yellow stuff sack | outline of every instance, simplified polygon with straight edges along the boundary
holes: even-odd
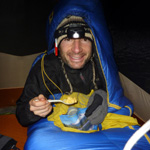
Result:
[[[89,97],[93,94],[94,90],[90,90],[92,91],[87,95],[81,93],[75,92],[74,92],[70,95],[68,95],[64,94],[60,99],[62,100],[70,98],[76,99],[77,101],[78,102],[72,105],[66,105],[62,103],[56,103],[54,108],[53,106],[53,113],[50,115],[49,115],[47,119],[50,121],[54,121],[55,126],[57,126],[63,130],[63,131],[78,132],[88,133],[95,132],[99,130],[97,125],[95,125],[94,130],[91,130],[85,131],[70,127],[64,125],[61,120],[60,117],[67,114],[69,108],[72,107],[82,109],[86,108],[88,103]]]
[[[50,121],[53,121],[55,125],[56,126],[60,128],[64,131],[76,132],[89,133],[99,131],[99,128],[96,124],[95,126],[92,130],[88,130],[86,131],[80,130],[76,128],[69,127],[64,125],[61,119],[61,117],[65,116],[67,113],[69,108],[72,107],[80,109],[85,109],[85,112],[88,103],[89,97],[93,94],[94,90],[93,90],[87,95],[80,93],[74,92],[70,95],[67,95],[65,94],[60,98],[61,100],[68,99],[68,97],[72,99],[76,99],[77,101],[77,103],[75,103],[72,105],[66,105],[62,103],[55,103],[55,105],[53,108],[53,113],[46,118]],[[138,125],[138,123],[136,119],[132,117],[118,114],[110,113],[108,113],[105,118],[103,122],[101,124],[102,130],[106,130],[112,128],[123,128],[127,126],[130,128],[132,128],[133,125]]]

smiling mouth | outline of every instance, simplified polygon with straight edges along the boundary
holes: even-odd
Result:
[[[83,60],[84,56],[77,57],[71,56],[70,57],[71,61],[76,62],[81,62]]]

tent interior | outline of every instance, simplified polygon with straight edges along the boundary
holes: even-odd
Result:
[[[46,22],[50,11],[57,2],[57,0],[44,1],[37,1],[9,0],[3,1],[1,0],[0,11],[0,36],[1,40],[0,51],[0,68],[1,72],[0,77],[0,94],[1,98],[0,109],[0,129],[0,134],[12,137],[18,141],[17,146],[22,149],[27,137],[26,133],[28,128],[21,127],[17,121],[14,114],[15,112],[15,104],[21,93],[32,64],[36,57],[47,49],[46,34]],[[101,0],[103,5],[105,17],[112,37],[114,49],[114,57],[117,65],[121,83],[124,90],[124,95],[134,104],[134,114],[138,119],[141,124],[150,119],[150,68],[149,70],[150,62],[150,24],[148,20],[150,12],[147,1],[128,1],[130,0],[123,1],[115,0],[117,1]]]

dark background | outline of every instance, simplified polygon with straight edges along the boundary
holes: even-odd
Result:
[[[150,94],[150,29],[150,25],[149,21],[150,15],[150,11],[148,1],[144,1],[126,0],[127,1],[119,0],[101,0],[102,2],[106,19],[112,38],[114,46],[114,55],[116,63],[120,72],[122,73]],[[19,56],[23,56],[36,53],[47,50],[46,35],[46,22],[50,11],[57,2],[57,0],[42,1],[28,0],[0,0],[0,52],[2,52]]]

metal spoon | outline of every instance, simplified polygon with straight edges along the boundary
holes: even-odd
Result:
[[[70,103],[66,103],[65,101],[66,99],[62,100],[46,100],[49,102],[54,102],[54,103],[58,102],[63,103],[67,105],[71,105],[75,103],[75,102]],[[36,100],[33,101],[40,101],[36,99]]]
[[[70,103],[66,103],[65,101],[66,99],[62,100],[48,100],[48,102],[55,102],[53,103],[58,102],[59,102],[63,103],[67,105],[71,105],[75,103],[75,102]]]

